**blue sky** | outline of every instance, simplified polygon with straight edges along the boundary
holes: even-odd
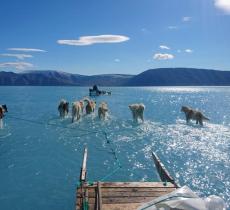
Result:
[[[169,67],[184,67],[207,68],[223,70],[230,70],[230,0],[96,0],[6,0],[0,2],[0,70],[20,72],[26,70],[55,70],[88,75],[110,73],[116,73],[137,74],[150,68]]]

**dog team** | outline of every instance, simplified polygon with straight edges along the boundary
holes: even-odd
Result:
[[[85,112],[86,114],[90,114],[94,112],[96,108],[96,102],[88,98],[81,99],[83,100],[73,102],[72,105],[72,122],[80,120],[81,116],[83,115],[84,109],[85,107]],[[198,124],[203,125],[203,121],[205,120],[209,120],[208,118],[204,116],[201,112],[185,106],[182,106],[181,111],[185,113],[186,120],[187,124],[190,120],[196,120],[196,124]],[[142,103],[138,104],[131,104],[128,106],[132,114],[133,120],[137,123],[139,118],[143,123],[144,121],[144,115],[145,105]],[[58,109],[61,119],[68,115],[69,111],[69,104],[70,103],[63,99],[62,99],[59,104]],[[98,118],[104,120],[108,111],[108,106],[106,102],[101,102],[98,108]]]
[[[84,98],[84,99],[77,101],[73,102],[72,105],[72,122],[80,120],[80,119],[84,112],[84,108],[86,114],[90,114],[94,112],[96,108],[96,102],[88,98]],[[58,106],[58,110],[61,118],[63,118],[68,115],[69,111],[69,102],[65,101],[67,100],[62,99],[59,104]],[[98,115],[100,119],[105,119],[108,111],[108,108],[107,103],[103,102],[102,101],[98,108]]]
[[[76,101],[72,103],[72,121],[73,123],[76,119],[78,121],[84,113],[84,108],[86,114],[90,114],[94,112],[96,108],[96,102],[86,97],[80,101]],[[209,118],[208,118],[202,114],[202,112],[193,109],[189,107],[183,106],[182,105],[181,112],[185,113],[186,120],[187,124],[190,120],[195,120],[197,125],[198,124],[203,125],[203,121],[205,120],[209,120]],[[128,106],[132,114],[134,122],[138,122],[138,118],[139,119],[143,122],[144,122],[144,115],[145,105],[142,103],[138,104],[132,104]],[[59,114],[61,118],[63,118],[68,115],[69,111],[69,104],[70,103],[63,99],[59,102],[58,108]],[[106,102],[101,102],[98,108],[98,117],[103,120],[105,119],[108,112],[109,111],[108,106]],[[9,111],[8,110],[6,104],[2,105],[0,105],[0,118],[1,122],[5,115],[4,114]]]

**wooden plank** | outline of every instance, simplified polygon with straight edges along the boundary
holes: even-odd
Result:
[[[85,201],[88,205],[89,201],[88,189],[85,189],[85,195],[83,199],[84,199],[84,203]]]
[[[132,210],[136,209],[143,204],[139,203],[129,203],[127,204],[103,204],[103,210]]]
[[[87,156],[87,148],[84,149],[83,158],[81,170],[80,178],[80,182],[82,182],[86,181],[86,170]]]
[[[78,188],[77,191],[77,196],[76,200],[77,198],[76,202],[77,200],[76,209],[80,209],[81,205],[82,207],[83,201],[83,188],[81,187],[82,188]]]
[[[98,182],[97,185],[97,210],[102,210],[102,196],[100,182]],[[95,193],[94,196],[95,198]]]
[[[100,188],[102,189],[102,193],[106,193],[111,191],[116,192],[154,192],[152,191],[157,192],[166,192],[176,189],[174,188],[150,188],[142,187],[136,188],[138,187],[130,188],[120,188],[116,187],[118,188]]]
[[[120,189],[122,187],[126,188],[135,187],[140,188],[138,187],[147,188],[175,188],[175,185],[171,183],[167,183],[167,185],[164,184],[166,183],[160,182],[101,182],[101,187],[104,188],[115,188],[119,187]],[[94,188],[97,186],[96,182],[92,185],[86,187],[89,188],[91,187]]]
[[[115,198],[108,197],[110,198],[103,197],[102,200],[103,205],[105,204],[109,204],[126,203],[141,203],[150,201],[158,197],[113,197]],[[90,204],[94,204],[95,202],[95,198],[96,197],[92,198],[89,197],[88,201]]]
[[[170,175],[168,171],[164,165],[160,160],[158,156],[153,152],[152,153],[152,157],[157,170],[160,177],[163,182],[170,182],[175,185],[176,189],[177,188],[179,187],[176,183],[172,176]]]
[[[107,188],[101,188],[102,194],[113,192],[128,192],[126,193],[133,192],[163,192],[167,193],[172,191],[176,189],[177,188],[141,188],[143,187],[137,188],[138,187],[132,188],[126,188],[128,187],[124,188],[120,187],[115,188],[111,188],[105,187]],[[88,187],[89,193],[94,192],[95,192],[95,188],[91,188],[93,187],[89,188]],[[80,188],[77,193],[78,196],[82,195],[81,194]]]
[[[158,197],[164,195],[173,191],[172,189],[172,191],[164,192],[153,192],[155,191],[151,192],[118,192],[114,191],[114,192],[112,191],[104,193],[104,194],[102,193],[103,198],[114,197]],[[97,196],[97,193],[93,192],[89,192],[87,196],[92,198]]]

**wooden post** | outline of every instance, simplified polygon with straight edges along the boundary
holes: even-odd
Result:
[[[82,164],[80,176],[80,181],[81,183],[86,181],[86,177],[87,169],[86,171],[87,156],[87,148],[85,148],[84,151]]]
[[[97,208],[96,209],[98,210],[102,210],[102,202],[101,187],[101,183],[99,182],[97,182]]]
[[[158,173],[160,177],[161,181],[165,182],[167,182],[165,181],[170,182],[175,185],[176,189],[177,188],[181,187],[175,182],[174,178],[170,175],[168,171],[164,165],[160,160],[158,156],[153,152],[152,153],[152,157]]]
[[[85,208],[85,204],[88,205],[88,191],[89,190],[85,189],[86,181],[86,175],[87,171],[86,171],[87,155],[87,149],[85,146],[84,150],[82,164],[79,180],[80,181],[81,195],[82,196],[80,200],[80,205],[82,207],[80,208],[84,210]]]

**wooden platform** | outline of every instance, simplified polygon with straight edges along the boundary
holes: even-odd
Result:
[[[87,148],[85,148],[83,158],[81,171],[79,180],[81,184],[77,187],[76,200],[76,210],[134,210],[141,206],[142,204],[169,193],[175,190],[179,186],[171,176],[155,153],[152,153],[152,157],[154,162],[160,178],[162,182],[95,182],[90,184],[86,181],[87,173],[86,167],[87,157]]]
[[[82,210],[84,199],[88,202],[89,210],[94,210],[98,209],[103,210],[127,210],[136,209],[143,203],[153,200],[153,199],[171,192],[177,188],[171,183],[169,183],[165,186],[163,182],[100,182],[96,182],[91,185],[85,184],[84,187],[77,189],[77,197],[76,210]],[[97,205],[101,205],[100,207]]]

